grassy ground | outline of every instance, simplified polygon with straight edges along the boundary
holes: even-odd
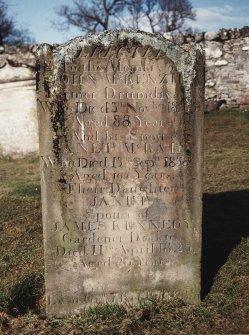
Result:
[[[17,160],[9,160],[5,159],[0,161],[0,306],[0,334],[49,334],[54,335],[101,334],[149,335],[174,334],[249,334],[249,237],[249,155],[248,150],[249,128],[249,113],[226,111],[205,115],[205,147],[203,221],[202,288],[203,301],[198,305],[190,306],[177,299],[170,302],[156,301],[149,301],[138,307],[126,307],[108,306],[89,311],[81,317],[61,320],[45,318],[44,302],[43,262],[39,167],[38,159],[33,157]]]

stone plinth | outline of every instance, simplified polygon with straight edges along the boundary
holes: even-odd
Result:
[[[185,50],[157,35],[128,31],[124,32],[111,32],[77,38],[59,47],[44,45],[38,50],[38,98],[44,235],[45,245],[47,311],[49,315],[60,316],[79,313],[86,307],[109,303],[137,303],[144,298],[168,298],[179,296],[190,302],[198,302],[200,290],[200,258],[202,135],[204,88],[204,62],[202,52],[197,48],[189,47]]]

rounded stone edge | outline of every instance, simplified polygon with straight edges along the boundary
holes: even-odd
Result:
[[[72,61],[76,55],[78,51],[79,47],[82,48],[92,45],[97,45],[101,46],[108,47],[117,40],[124,41],[127,39],[135,40],[143,46],[147,46],[149,45],[157,50],[161,50],[166,53],[169,58],[176,63],[183,53],[190,52],[190,50],[186,50],[181,47],[173,42],[166,39],[160,34],[155,34],[144,32],[137,30],[126,30],[118,31],[114,30],[112,31],[107,31],[100,33],[76,37],[77,38],[72,39],[65,43],[58,46],[50,46],[53,50],[54,55],[57,66],[60,66],[60,63],[64,61]],[[45,44],[42,48],[45,48],[49,45]],[[196,46],[192,45],[191,48],[196,48]]]
[[[80,49],[94,45],[99,46],[108,47],[115,43],[115,41],[126,41],[127,39],[135,41],[144,47],[149,46],[157,50],[163,51],[169,59],[171,59],[176,66],[177,70],[182,74],[184,86],[187,108],[191,108],[191,85],[196,75],[195,70],[195,66],[197,57],[197,53],[201,53],[204,58],[204,52],[202,48],[199,44],[189,43],[187,45],[181,46],[173,42],[166,39],[161,34],[157,33],[154,34],[137,30],[113,30],[111,31],[107,31],[100,33],[92,34],[76,37],[63,44],[59,45],[42,44],[36,51],[37,57],[38,59],[43,56],[47,57],[53,54],[54,67],[53,76],[53,80],[56,81],[61,68],[65,62],[72,62],[76,56]]]

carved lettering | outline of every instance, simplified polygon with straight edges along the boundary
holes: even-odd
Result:
[[[199,289],[198,271],[200,256],[199,239],[200,211],[200,167],[198,161],[201,156],[201,110],[199,110],[202,88],[195,87],[203,70],[196,67],[199,60],[195,52],[184,50],[168,41],[145,33],[107,32],[100,36],[80,38],[52,50],[48,47],[41,47],[40,55],[45,66],[39,68],[38,102],[42,176],[42,192],[45,245],[47,310],[50,315],[61,316],[74,313],[85,308],[105,303],[135,303],[142,299],[162,297],[168,299],[177,294],[186,298],[193,295],[195,300]]]

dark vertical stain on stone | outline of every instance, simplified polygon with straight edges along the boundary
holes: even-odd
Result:
[[[36,92],[40,91],[39,90],[40,77],[40,73],[41,69],[40,63],[37,59],[36,64],[36,68],[35,66],[36,72]]]
[[[57,160],[59,161],[61,160],[62,150],[63,150],[62,146],[64,145],[63,141],[66,141],[67,135],[66,137],[65,116],[65,97],[63,96],[56,102],[54,114],[51,119],[53,128],[55,135],[54,139],[53,140],[53,148],[54,154]]]

